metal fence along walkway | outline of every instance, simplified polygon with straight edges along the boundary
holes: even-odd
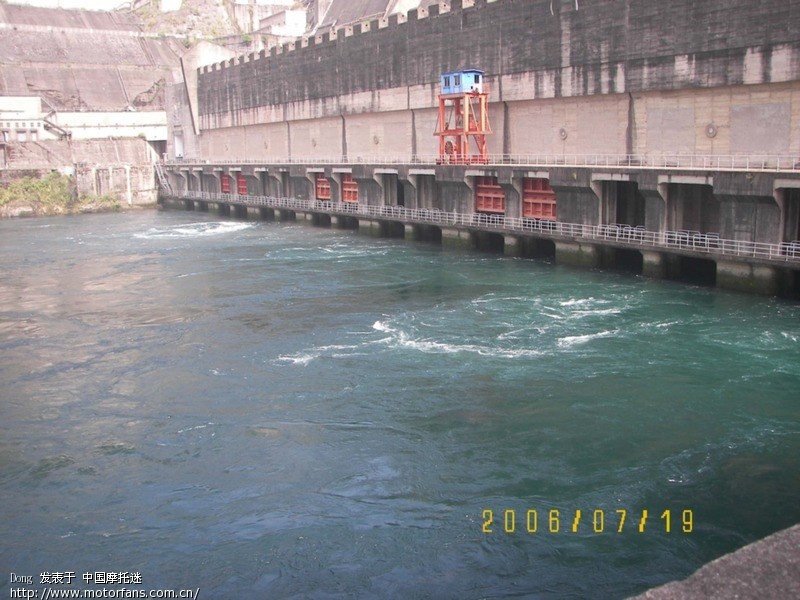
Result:
[[[447,212],[436,209],[412,209],[399,206],[374,206],[352,203],[336,203],[328,201],[190,191],[176,193],[177,198],[245,206],[258,207],[396,221],[412,224],[419,224],[523,235],[532,235],[557,239],[594,241],[606,245],[635,247],[641,249],[662,249],[694,254],[711,254],[745,260],[800,265],[800,240],[775,244],[747,241],[723,239],[716,234],[685,230],[657,232],[622,224],[589,225],[525,218],[512,218],[499,215]]]
[[[388,155],[365,156],[309,157],[282,157],[255,159],[242,158],[214,160],[195,158],[184,158],[166,161],[166,165],[204,165],[208,164],[231,165],[292,164],[319,165],[364,165],[385,166],[389,165],[426,166],[441,164],[458,164],[485,167],[513,166],[539,168],[544,167],[567,167],[618,168],[670,170],[748,172],[773,172],[800,173],[800,157],[788,155],[691,155],[679,154],[645,155],[566,154],[554,155],[525,154],[519,155],[489,154],[485,162],[472,162],[442,161],[439,155],[392,156]]]

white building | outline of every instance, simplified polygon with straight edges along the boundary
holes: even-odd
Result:
[[[263,19],[259,22],[259,32],[269,34],[280,37],[291,38],[301,37],[304,33],[306,28],[306,14],[304,10],[285,10]]]
[[[42,138],[44,127],[41,98],[37,97],[16,97],[0,96],[0,140],[5,142],[18,141],[22,142],[31,141],[37,141]]]

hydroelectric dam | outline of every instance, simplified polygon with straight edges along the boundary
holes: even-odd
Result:
[[[554,257],[555,262],[593,267],[622,267],[650,277],[704,281],[727,289],[796,296],[800,290],[800,36],[797,5],[780,0],[649,3],[630,0],[531,0],[456,0],[330,31],[257,53],[235,56],[201,43],[183,57],[180,73],[167,91],[168,153],[159,168],[163,204],[248,218],[304,219],[321,226],[350,227],[376,234],[499,251],[512,256]],[[445,89],[452,77],[475,70],[483,74],[480,91]],[[463,93],[464,107],[480,95],[486,104],[465,114],[453,98]],[[465,135],[455,146],[444,138],[459,131]],[[467,145],[480,138],[481,151],[473,154]]]

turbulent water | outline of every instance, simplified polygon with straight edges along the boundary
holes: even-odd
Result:
[[[221,221],[213,215],[158,212],[1,222],[0,236],[0,594],[18,586],[8,574],[32,575],[35,590],[42,572],[75,572],[71,590],[86,587],[84,572],[140,573],[143,589],[198,589],[202,598],[621,598],[687,575],[718,556],[800,520],[800,304],[617,274],[568,268],[291,224]]]

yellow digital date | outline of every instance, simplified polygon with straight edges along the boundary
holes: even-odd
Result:
[[[515,509],[505,509],[496,515],[494,509],[483,509],[482,514],[482,533],[489,534],[499,531],[508,534],[520,532],[529,534],[546,533],[621,533],[632,529],[639,533],[654,531],[691,533],[694,529],[694,516],[692,508],[674,512],[670,509],[666,509],[657,517],[658,512],[651,513],[647,508],[634,511],[626,509],[600,509],[588,510],[576,509],[569,511],[554,508],[545,510],[529,509],[520,512]]]

